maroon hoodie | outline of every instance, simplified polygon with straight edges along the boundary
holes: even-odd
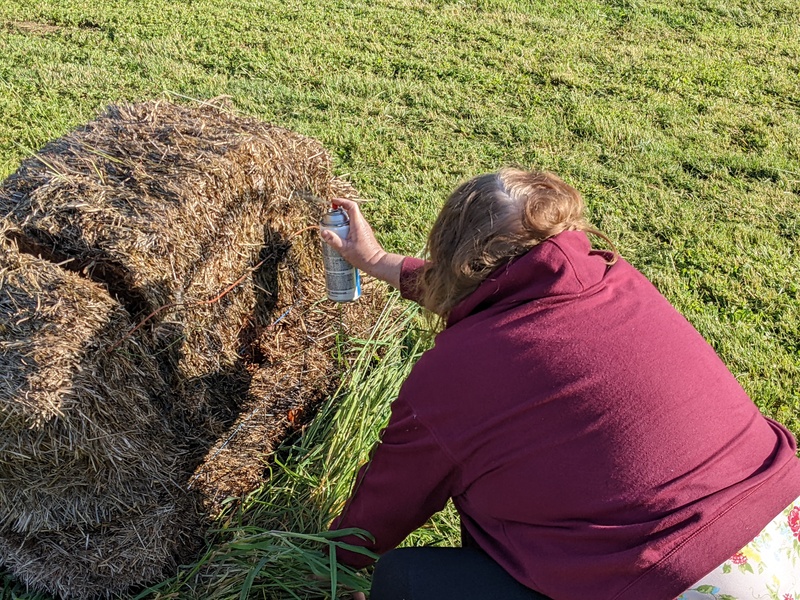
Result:
[[[622,259],[609,268],[602,253],[592,251],[585,234],[567,231],[543,243],[493,274],[452,311],[445,330],[416,364],[392,407],[392,416],[368,465],[360,470],[354,491],[334,528],[361,527],[376,537],[370,548],[380,554],[392,549],[452,498],[468,534],[519,582],[556,600],[671,600],[746,544],[800,493],[800,465],[793,436],[778,423],[764,418],[710,346],[640,273]],[[400,291],[414,300],[413,274],[420,261],[405,259]],[[355,567],[370,562],[360,555],[341,551],[339,559]]]

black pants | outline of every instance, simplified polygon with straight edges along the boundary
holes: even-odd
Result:
[[[544,596],[521,585],[484,552],[474,548],[419,547],[395,549],[384,555],[377,561],[369,600],[550,600]]]

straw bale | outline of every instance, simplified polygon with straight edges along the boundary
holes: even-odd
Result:
[[[227,386],[246,387],[248,378],[242,367],[241,349],[277,316],[275,311],[298,303],[310,270],[319,269],[318,240],[311,232],[289,239],[299,230],[316,223],[323,207],[306,200],[311,195],[330,200],[333,194],[354,197],[352,188],[332,176],[329,154],[315,140],[207,105],[196,108],[155,102],[110,108],[105,115],[48,146],[11,176],[0,193],[0,213],[7,211],[23,233],[22,244],[55,260],[72,259],[68,266],[104,282],[136,318],[169,305],[152,321],[154,336],[165,350],[162,360],[172,359],[178,363],[171,386],[182,390],[176,409],[202,421],[213,436],[228,426],[237,407],[226,405]],[[265,266],[217,302],[209,302],[257,262],[266,258]],[[284,298],[278,298],[278,269]],[[287,261],[289,247],[294,255]]]
[[[131,325],[127,313],[100,286],[42,260],[17,253],[13,244],[1,243],[0,248],[0,458],[0,525],[27,532],[51,529],[78,522],[90,523],[152,498],[154,486],[175,487],[175,452],[165,451],[171,434],[152,398],[159,389],[159,374],[154,361],[136,339],[127,339],[114,356],[106,352],[108,341]]]
[[[287,130],[230,114],[208,104],[191,108],[160,102],[112,107],[93,122],[48,145],[7,180],[0,195],[0,213],[7,211],[23,233],[20,240],[26,247],[56,260],[71,259],[67,266],[104,282],[136,318],[170,305],[152,320],[154,335],[167,350],[162,358],[178,362],[171,385],[183,390],[176,408],[203,420],[216,433],[230,424],[231,407],[214,394],[222,386],[208,385],[209,379],[223,380],[235,387],[247,386],[240,351],[282,310],[297,303],[311,269],[319,270],[318,239],[311,231],[288,240],[299,230],[316,223],[323,207],[307,200],[310,194],[330,200],[333,194],[354,197],[354,190],[332,175],[329,155],[318,142]],[[259,259],[268,262],[218,302],[208,303]],[[276,275],[279,265],[282,279],[280,299]]]
[[[32,589],[45,591],[58,597],[70,598],[111,597],[141,585],[143,581],[156,581],[175,568],[180,548],[197,546],[197,540],[189,537],[183,508],[179,503],[157,502],[112,521],[102,522],[93,527],[74,527],[58,531],[24,535],[0,531],[0,553],[6,566],[19,576]]]
[[[219,247],[257,243],[236,227],[244,221],[242,213],[258,205],[282,225],[292,226],[297,222],[282,211],[301,201],[291,196],[300,191],[330,198],[332,176],[328,154],[315,140],[255,120],[237,117],[209,105],[191,108],[160,102],[110,107],[104,115],[47,146],[6,181],[0,199],[0,214],[8,211],[32,242],[60,257],[71,257],[77,264],[70,268],[83,268],[141,300],[150,310],[185,298],[189,287],[199,300],[218,293],[217,278],[194,277],[197,269],[214,253],[212,246]]]
[[[238,497],[256,488],[263,480],[265,461],[277,444],[309,421],[317,404],[334,391],[341,365],[334,361],[332,354],[337,339],[364,336],[374,316],[378,314],[383,297],[382,289],[369,282],[364,284],[362,298],[357,305],[332,309],[330,303],[318,301],[325,295],[324,280],[317,278],[303,286],[309,297],[318,300],[304,304],[304,296],[295,297],[295,303],[283,302],[274,313],[278,315],[258,335],[250,350],[252,361],[247,366],[248,382],[244,400],[236,418],[222,435],[217,438],[198,466],[190,482],[192,489],[200,490],[207,501],[216,504],[231,496]]]
[[[3,428],[17,430],[37,426],[57,418],[66,419],[72,407],[81,401],[73,388],[82,384],[82,380],[95,376],[92,370],[112,369],[114,373],[101,373],[121,382],[137,377],[152,377],[155,373],[153,361],[134,339],[126,340],[126,348],[109,362],[98,338],[102,331],[125,329],[130,323],[127,313],[108,294],[104,288],[44,261],[17,253],[13,245],[5,243],[0,258],[0,308],[3,318],[0,364],[2,374],[3,412]],[[78,425],[97,429],[87,433],[87,437],[103,437],[103,422],[119,418],[118,410],[125,410],[137,422],[145,423],[153,421],[159,415],[148,402],[135,403],[113,397],[97,402],[95,407],[98,411],[91,422],[81,421]],[[122,452],[118,459],[124,460],[131,455],[125,444],[107,444],[103,442],[102,447]],[[87,367],[85,357],[91,353],[104,363]],[[135,356],[142,360],[131,369]],[[103,383],[108,377],[97,376]],[[27,390],[20,395],[16,390]]]
[[[366,336],[385,299],[383,288],[368,280],[362,284],[363,295],[358,303],[345,306],[320,301],[325,295],[324,278],[307,276],[293,282],[295,294],[293,304],[286,300],[273,312],[279,316],[260,332],[251,351],[259,360],[249,365],[249,382],[247,396],[237,419],[230,427],[227,434],[218,439],[196,470],[191,480],[191,488],[202,491],[202,496],[217,503],[231,496],[238,497],[257,487],[263,480],[264,460],[278,444],[294,431],[300,430],[313,416],[315,406],[332,392],[341,366],[332,359],[332,352],[337,339]],[[296,295],[301,286],[305,296]]]
[[[112,107],[92,122],[47,145],[0,186],[0,251],[0,316],[0,510],[0,560],[31,585],[68,597],[94,598],[159,579],[187,549],[188,532],[202,532],[205,516],[213,516],[228,496],[241,496],[262,483],[271,449],[310,419],[317,403],[333,391],[342,364],[335,359],[337,335],[365,335],[383,297],[383,287],[365,284],[365,299],[345,307],[325,301],[317,223],[325,204],[335,197],[357,197],[351,185],[333,175],[329,155],[317,141],[208,103],[187,107],[160,101]]]

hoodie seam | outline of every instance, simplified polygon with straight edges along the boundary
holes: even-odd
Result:
[[[560,244],[558,240],[553,237],[546,241],[551,241],[555,247],[559,250],[564,257],[566,261],[569,265],[573,273],[573,275],[579,284],[581,289],[579,293],[583,293],[587,288],[586,284],[580,276],[574,264],[569,255]]]
[[[450,461],[454,468],[457,470],[458,476],[460,494],[464,487],[463,475],[464,469],[461,461],[457,459],[450,449],[444,444],[431,426],[427,423],[425,419],[421,417],[414,404],[405,398],[398,398],[397,402],[405,402],[411,410],[413,418],[425,429],[443,453]],[[451,497],[458,495],[452,492]]]

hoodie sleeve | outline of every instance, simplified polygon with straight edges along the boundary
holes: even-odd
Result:
[[[334,520],[331,529],[358,528],[368,531],[374,538],[374,542],[362,540],[353,535],[342,539],[348,543],[363,546],[380,555],[394,548],[409,534],[421,526],[436,512],[442,509],[452,494],[457,472],[453,461],[443,450],[430,432],[418,419],[411,406],[400,397],[393,403],[391,418],[374,450],[370,462],[363,466],[358,473],[352,494],[340,516]],[[367,566],[373,561],[364,555],[337,549],[337,560],[355,568]]]
[[[421,259],[413,257],[405,257],[401,264],[400,281],[400,291],[403,298],[419,303],[420,299],[419,279],[425,262]]]

